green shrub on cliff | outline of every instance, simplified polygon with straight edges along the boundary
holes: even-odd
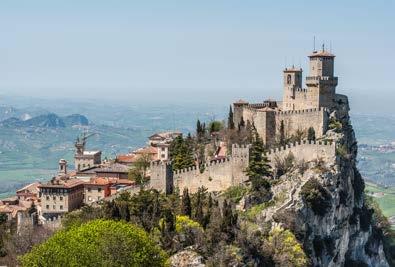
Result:
[[[69,230],[62,230],[58,232],[45,242],[33,248],[31,252],[21,257],[22,266],[127,266],[165,266],[167,258],[166,254],[150,239],[145,231],[134,225],[119,221],[103,220],[95,220],[77,227],[73,227]]]
[[[303,199],[307,204],[314,212],[316,214],[320,216],[326,215],[325,214],[330,207],[330,203],[331,199],[330,193],[315,179],[311,179],[308,181],[302,186],[301,193],[300,193]]]

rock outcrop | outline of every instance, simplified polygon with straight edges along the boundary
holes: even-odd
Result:
[[[382,241],[372,226],[372,211],[367,208],[364,202],[364,182],[356,167],[357,143],[348,114],[348,103],[343,99],[330,115],[330,129],[323,138],[337,142],[336,157],[333,161],[322,161],[318,159],[314,162],[308,162],[306,170],[295,169],[280,178],[283,182],[273,187],[274,198],[284,191],[288,192],[286,200],[263,212],[262,221],[279,223],[293,231],[297,238],[303,245],[305,252],[309,257],[313,266],[389,266],[384,253]]]

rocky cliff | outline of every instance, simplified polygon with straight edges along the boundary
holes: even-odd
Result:
[[[344,96],[330,115],[330,128],[323,139],[335,141],[337,145],[336,156],[332,161],[323,161],[318,158],[315,162],[299,163],[299,167],[284,175],[280,179],[280,183],[272,188],[274,196],[288,192],[288,197],[283,197],[284,201],[263,212],[261,222],[271,221],[275,224],[279,224],[291,230],[302,244],[305,252],[309,257],[313,266],[389,266],[384,253],[382,240],[373,226],[372,212],[366,205],[364,199],[364,182],[356,167],[357,143],[348,113],[348,105],[347,100]]]

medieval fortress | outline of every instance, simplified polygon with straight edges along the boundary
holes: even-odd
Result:
[[[284,136],[290,136],[300,133],[306,134],[309,128],[313,128],[317,139],[323,137],[328,129],[330,112],[334,110],[338,103],[347,103],[347,97],[336,93],[336,87],[339,79],[334,75],[334,55],[325,50],[323,46],[321,51],[314,51],[309,56],[309,74],[306,78],[306,88],[302,84],[302,68],[284,68],[283,75],[283,97],[282,101],[267,100],[262,103],[250,103],[240,100],[233,104],[234,115],[233,119],[236,126],[245,123],[254,124],[265,144],[270,148],[277,142],[282,124]],[[209,191],[220,191],[249,180],[243,171],[248,167],[249,157],[249,147],[233,144],[231,153],[228,157],[206,164],[203,173],[196,166],[172,172],[171,166],[168,162],[156,161],[151,163],[151,174],[150,187],[169,193],[176,188],[180,190],[187,188],[193,193],[202,185]],[[329,160],[335,158],[335,142],[311,141],[304,140],[284,147],[269,150],[267,155],[272,165],[275,157],[283,157],[292,152],[296,161],[311,161],[320,158]]]

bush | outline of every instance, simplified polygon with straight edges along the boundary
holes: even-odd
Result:
[[[223,196],[231,200],[235,203],[238,203],[241,199],[248,191],[248,188],[242,185],[235,185],[237,186],[232,186],[228,188],[224,191]]]
[[[329,123],[329,129],[335,130],[335,132],[339,132],[342,128],[342,123],[335,118],[331,117],[333,118],[330,118]]]
[[[303,199],[316,215],[323,216],[331,206],[331,197],[329,192],[315,179],[310,179],[310,180],[306,182],[303,186],[301,190],[301,195]]]
[[[301,244],[298,243],[293,233],[280,227],[274,227],[269,234],[269,237],[264,246],[264,250],[268,251],[269,254],[271,254],[276,266],[295,266],[297,267],[308,266],[308,259],[302,248]]]
[[[336,155],[340,156],[342,158],[346,158],[348,154],[348,150],[346,145],[342,144],[344,145],[340,145],[336,147]]]
[[[275,158],[275,163],[276,177],[279,177],[285,174],[293,169],[295,162],[295,158],[292,152],[290,152],[283,158],[281,158],[277,156]]]
[[[62,230],[58,232],[45,242],[35,247],[27,254],[21,257],[22,266],[165,266],[167,258],[166,254],[150,239],[145,231],[134,225],[125,222],[106,220],[95,220],[77,227],[73,227],[68,230]]]

